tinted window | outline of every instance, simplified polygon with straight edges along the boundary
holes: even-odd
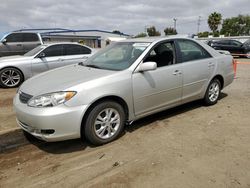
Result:
[[[22,42],[23,41],[22,37],[22,33],[13,33],[9,35],[6,37],[7,42]]]
[[[231,45],[236,46],[241,46],[243,44],[237,41],[231,41]]]
[[[23,33],[23,41],[26,42],[38,41],[38,38],[37,34],[33,33]]]
[[[83,46],[78,45],[74,45],[68,44],[66,45],[64,45],[65,51],[65,55],[70,55],[85,54],[90,54],[91,52],[91,50],[90,49]]]
[[[219,41],[218,43],[224,45],[230,45],[230,41],[226,40],[221,40],[223,41]]]
[[[182,62],[190,61],[195,60],[203,59],[211,57],[211,55],[203,48],[198,44],[192,41],[186,40],[179,40],[178,42],[181,54],[181,58]]]
[[[144,61],[145,62],[152,61],[157,63],[157,67],[161,67],[169,65],[174,64],[175,60],[174,45],[174,43],[172,42],[163,42],[165,43],[161,43],[152,49]]]
[[[51,46],[47,48],[42,52],[44,52],[46,57],[57,56],[62,56],[63,54],[63,45],[55,45]]]

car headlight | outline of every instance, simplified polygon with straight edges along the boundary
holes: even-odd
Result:
[[[31,98],[28,102],[28,106],[35,107],[51,107],[56,106],[60,104],[64,103],[72,98],[76,93],[77,92],[72,91],[60,91],[62,92],[57,92],[45,94]]]

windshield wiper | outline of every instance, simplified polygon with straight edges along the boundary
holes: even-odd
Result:
[[[94,68],[100,69],[102,68],[96,65],[86,64],[84,62],[80,62],[79,64],[78,62],[78,65],[83,66]]]
[[[99,66],[95,65],[88,64],[83,66],[94,68],[101,69]]]

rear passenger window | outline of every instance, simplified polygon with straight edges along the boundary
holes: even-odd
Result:
[[[231,41],[230,44],[234,46],[241,46],[242,44],[240,42],[236,41]]]
[[[63,45],[55,45],[51,46],[47,48],[42,52],[44,52],[46,57],[57,56],[62,56],[63,54]]]
[[[181,58],[182,62],[184,62],[196,60],[208,58],[212,57],[211,56],[205,49],[198,44],[192,41],[186,40],[179,40],[178,43],[180,50]]]
[[[91,52],[92,51],[88,48],[83,46],[78,45],[74,45],[69,44],[65,45],[64,44],[65,51],[65,55],[71,55],[90,54]]]
[[[22,33],[13,33],[11,34],[6,37],[6,41],[9,42],[22,42],[23,40]]]
[[[33,33],[23,33],[23,41],[26,42],[34,42],[39,40],[37,34]]]

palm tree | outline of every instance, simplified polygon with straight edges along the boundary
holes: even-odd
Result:
[[[214,12],[215,13],[211,13],[208,18],[208,24],[210,28],[213,32],[214,35],[217,30],[219,25],[221,24],[222,16],[220,13]]]

